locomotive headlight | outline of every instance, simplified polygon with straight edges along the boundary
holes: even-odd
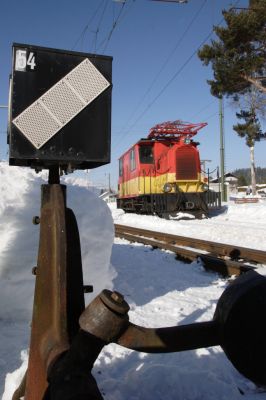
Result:
[[[203,185],[202,183],[202,190],[204,191],[208,191],[209,187],[205,182]]]
[[[170,183],[166,183],[165,185],[164,183],[163,190],[166,194],[167,193],[171,192],[172,188],[172,185]]]

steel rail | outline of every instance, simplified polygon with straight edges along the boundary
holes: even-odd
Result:
[[[213,242],[200,239],[187,237],[164,233],[143,229],[141,229],[123,225],[115,224],[115,230],[116,234],[123,232],[146,237],[151,238],[180,246],[189,247],[206,251],[206,252],[224,257],[229,257],[234,260],[242,259],[262,264],[266,264],[266,251],[257,250],[229,244]]]
[[[206,268],[214,270],[225,275],[238,275],[249,270],[255,268],[239,261],[242,260],[249,261],[262,264],[266,264],[266,252],[247,248],[220,243],[216,243],[208,241],[164,233],[148,230],[136,228],[128,226],[115,224],[115,236],[131,241],[142,243],[151,246],[172,251],[182,258],[190,260],[194,260],[199,257],[201,258]]]

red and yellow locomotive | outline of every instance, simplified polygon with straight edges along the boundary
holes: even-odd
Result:
[[[199,153],[197,146],[199,143],[193,141],[192,137],[197,134],[198,130],[207,125],[206,123],[192,124],[178,120],[159,124],[152,128],[147,138],[139,141],[119,158],[119,178],[117,206],[125,211],[166,216],[186,211],[207,214],[210,194],[206,180],[202,175]],[[218,199],[219,194],[213,192],[211,194]],[[211,203],[216,202],[212,197]]]

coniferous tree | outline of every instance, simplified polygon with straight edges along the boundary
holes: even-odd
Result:
[[[249,7],[240,11],[236,8],[232,8],[227,11],[222,11],[226,25],[225,27],[217,26],[213,28],[219,40],[213,40],[210,45],[205,45],[199,50],[198,55],[205,65],[212,64],[214,79],[207,81],[211,88],[211,92],[214,96],[219,97],[225,95],[232,98],[237,101],[242,97],[249,103],[248,107],[249,111],[242,111],[236,115],[241,118],[246,122],[234,126],[234,130],[242,137],[246,137],[246,142],[250,149],[251,165],[252,191],[255,193],[256,187],[255,174],[254,147],[255,141],[260,139],[263,136],[255,113],[263,115],[265,108],[266,86],[266,0],[249,0]]]
[[[199,50],[198,55],[205,65],[211,64],[214,72],[214,80],[209,80],[212,94],[218,97],[222,95],[234,96],[247,92],[253,85],[262,92],[266,94],[266,62],[266,0],[250,0],[248,9],[239,10],[232,8],[228,11],[222,11],[227,27],[215,26],[214,31],[218,37],[218,41],[212,40],[211,45],[206,44]]]
[[[251,181],[250,168],[242,168],[232,171],[232,172],[238,179],[239,186],[246,186],[251,184]],[[256,178],[257,184],[266,184],[266,168],[264,167],[256,167]]]
[[[238,186],[247,186],[247,181],[244,175],[240,175],[238,178]]]

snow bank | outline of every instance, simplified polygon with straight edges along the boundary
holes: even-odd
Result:
[[[32,224],[32,216],[40,214],[40,185],[47,183],[44,178],[47,174],[39,176],[29,169],[24,168],[10,167],[6,163],[0,162],[0,255],[0,377],[2,381],[6,373],[12,371],[14,367],[19,365],[19,352],[28,345],[29,331],[29,324],[31,317],[35,277],[31,273],[32,267],[36,265],[37,260],[39,236],[39,227]],[[112,288],[112,280],[116,274],[109,264],[114,235],[113,220],[109,209],[106,204],[84,186],[78,177],[78,186],[68,183],[67,194],[67,204],[74,212],[76,216],[80,233],[83,266],[84,284],[94,284],[94,295],[86,295],[86,303],[104,288]]]
[[[12,396],[21,383],[27,369],[28,361],[28,352],[24,350],[24,351],[21,352],[21,359],[22,363],[20,367],[15,371],[12,373],[7,373],[5,381],[5,385],[6,389],[5,393],[3,395],[2,400],[9,400],[13,397]]]

